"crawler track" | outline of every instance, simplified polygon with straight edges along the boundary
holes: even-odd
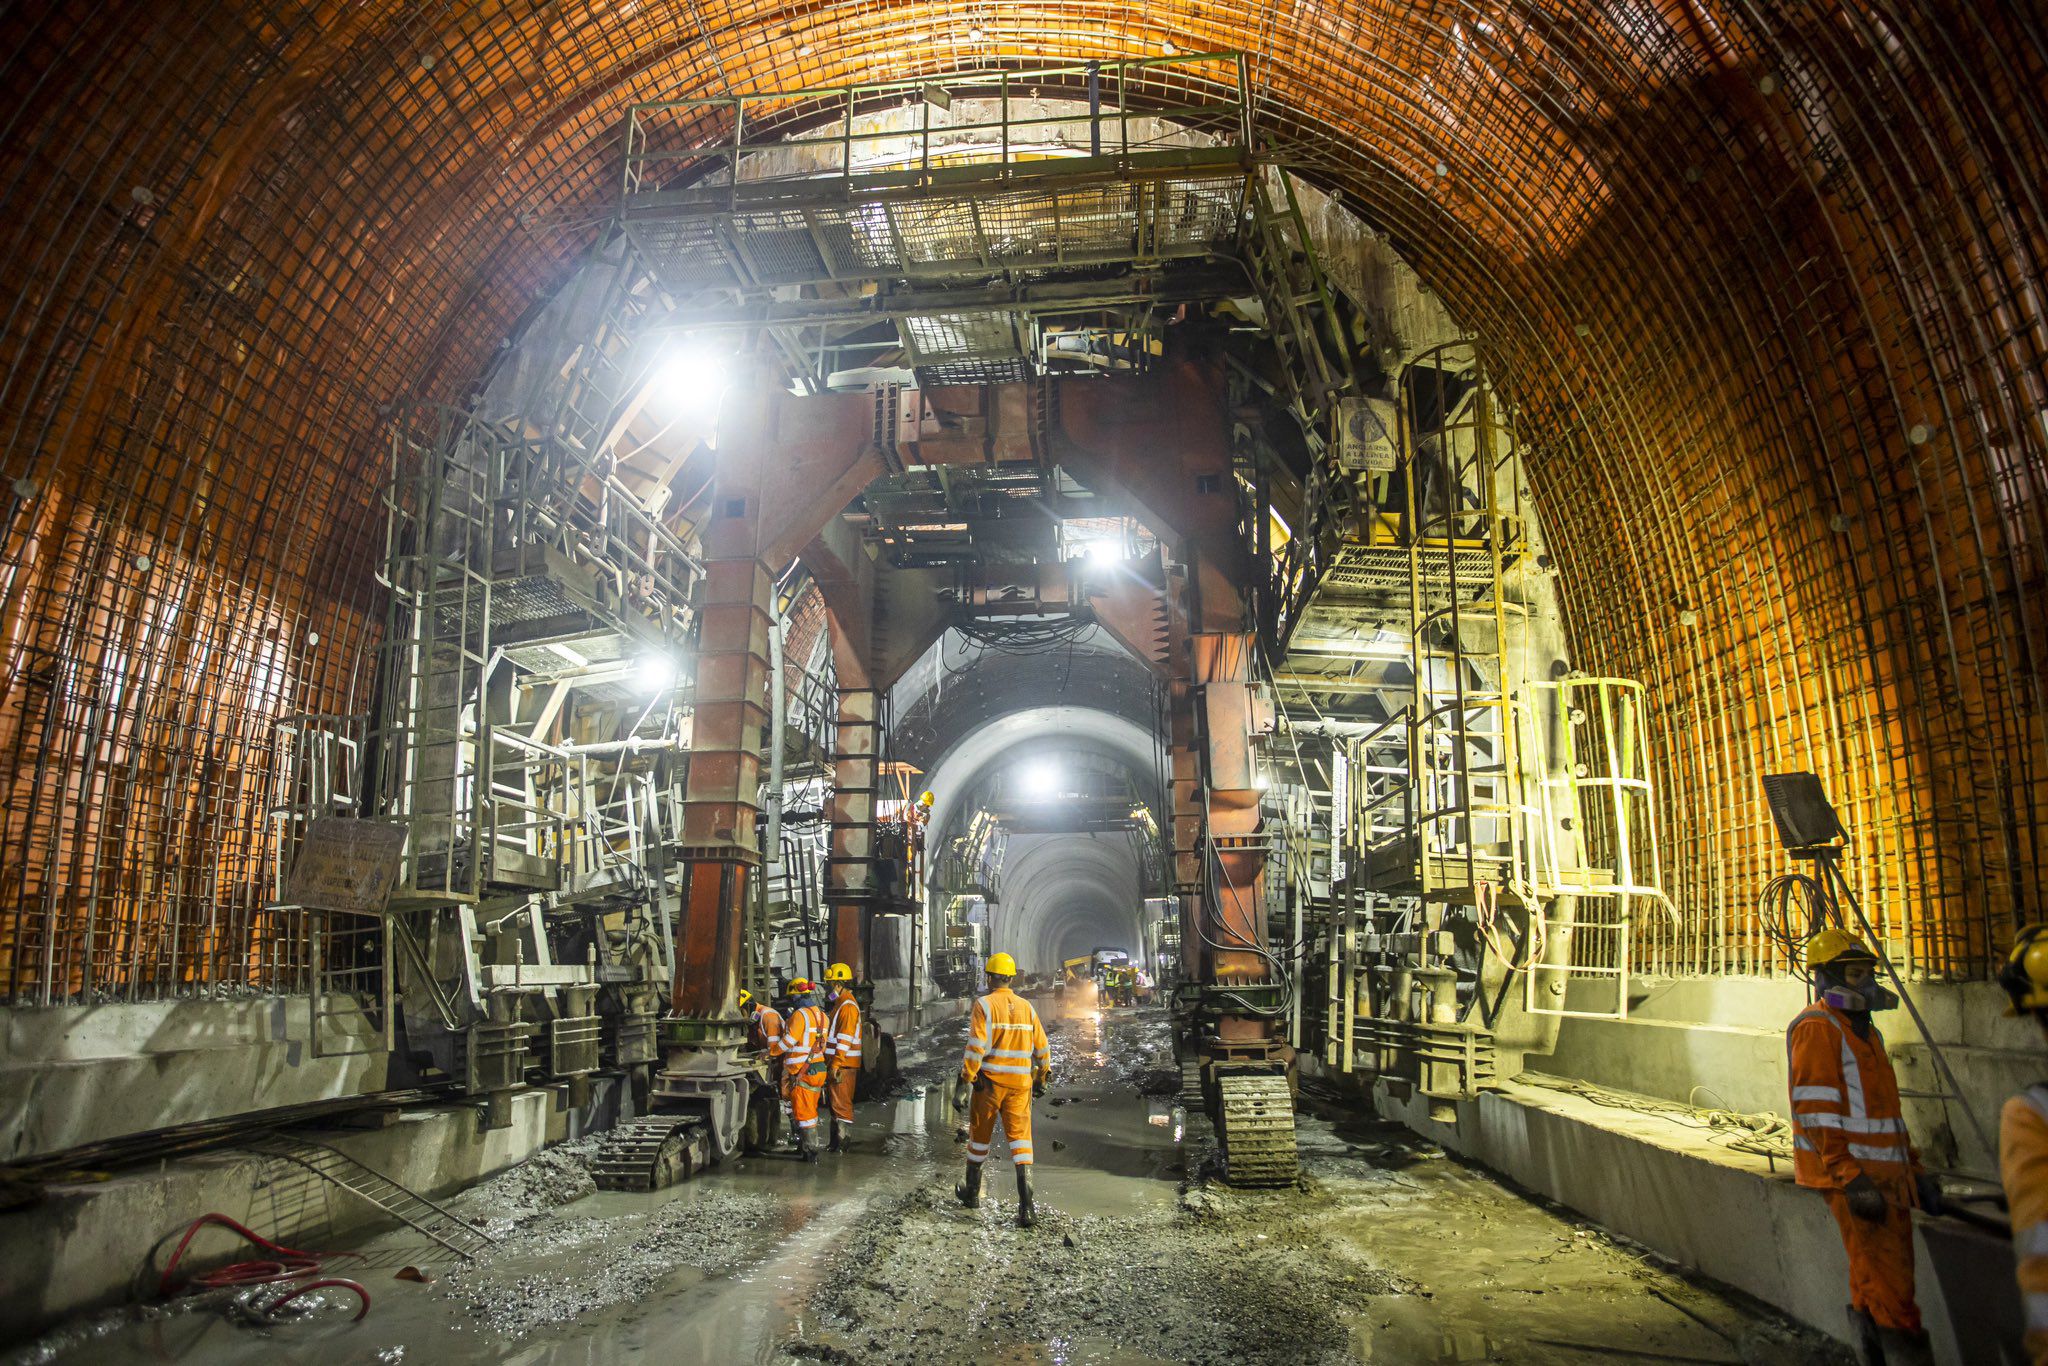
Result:
[[[591,1163],[591,1174],[598,1189],[643,1192],[658,1191],[687,1179],[709,1163],[709,1125],[700,1115],[657,1115],[637,1119],[613,1129]]]
[[[1298,1174],[1293,1106],[1287,1080],[1282,1074],[1226,1074],[1220,1079],[1221,1113],[1220,1133],[1225,1182],[1242,1187],[1275,1187],[1293,1184]]]

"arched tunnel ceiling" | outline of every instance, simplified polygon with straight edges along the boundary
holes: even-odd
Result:
[[[1519,403],[1580,663],[1645,679],[1655,704],[1668,884],[1687,919],[1677,965],[1723,971],[1769,966],[1745,909],[1775,855],[1757,779],[1779,767],[1819,769],[1859,838],[1851,869],[1873,906],[1933,970],[1980,970],[2016,918],[2036,915],[2044,827],[2048,313],[2041,296],[2048,34],[2034,7],[1678,0],[1637,3],[857,3],[579,2],[448,7],[322,3],[10,6],[0,17],[8,102],[0,145],[7,329],[0,341],[0,475],[6,478],[1,935],[10,994],[47,998],[99,985],[135,992],[273,980],[259,921],[274,722],[290,712],[363,710],[377,634],[379,414],[399,395],[459,401],[518,318],[586,243],[615,183],[621,110],[632,100],[911,76],[1000,62],[1249,48],[1260,137],[1393,237],[1424,278],[1494,349]],[[114,980],[83,980],[78,945],[139,926]]]
[[[1029,761],[1033,756],[1056,750],[1080,750],[1118,761],[1129,769],[1140,792],[1157,803],[1165,794],[1157,792],[1157,756],[1151,731],[1099,707],[1053,706],[1016,709],[965,733],[929,767],[924,781],[935,795],[928,826],[935,840],[942,840],[958,832],[954,827],[972,814],[963,807],[982,781],[1005,765]]]
[[[1080,953],[1104,944],[1138,952],[1143,889],[1138,849],[1128,836],[1057,835],[1011,837],[1002,869],[1002,888],[990,946],[1018,954],[1026,971],[1051,971],[1065,947],[1081,939],[1089,940]],[[1016,709],[967,731],[933,762],[926,779],[935,795],[929,826],[935,841],[944,841],[972,812],[965,808],[982,781],[1003,768],[1062,752],[1081,751],[1121,763],[1133,774],[1134,784],[1159,809],[1157,754],[1150,729],[1097,706],[1053,706]]]
[[[1024,654],[981,649],[949,633],[912,667],[892,692],[893,726],[890,737],[892,758],[931,768],[959,741],[992,720],[1015,711],[1049,706],[1101,710],[1149,731],[1156,723],[1157,705],[1153,673],[1099,630],[1090,630],[1067,647]]]

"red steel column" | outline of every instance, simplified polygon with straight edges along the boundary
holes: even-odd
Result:
[[[838,689],[833,794],[831,799],[827,888],[833,960],[848,964],[858,981],[865,978],[866,928],[876,895],[874,853],[880,741],[879,722],[880,692],[870,688],[844,687]]]
[[[744,912],[760,869],[758,838],[761,761],[773,683],[769,654],[771,571],[763,559],[762,496],[768,393],[745,386],[728,393],[720,424],[717,482],[703,541],[706,571],[699,600],[699,644],[691,694],[693,726],[683,821],[685,876],[672,996],[673,1012],[687,1020],[735,1019]]]
[[[1181,973],[1189,981],[1209,981],[1208,947],[1202,939],[1207,923],[1200,918],[1203,882],[1204,834],[1200,741],[1195,720],[1195,694],[1189,683],[1177,682],[1172,685],[1168,713],[1172,835],[1172,886],[1180,913]]]
[[[1209,851],[1210,893],[1201,917],[1209,970],[1202,980],[1221,985],[1245,985],[1268,981],[1270,972],[1264,953],[1263,849],[1259,842],[1260,804],[1251,739],[1257,725],[1251,670],[1255,639],[1248,633],[1206,633],[1193,636],[1193,662],[1206,764],[1206,840]],[[1259,1019],[1225,1017],[1218,1026],[1225,1039],[1263,1037],[1268,1027]]]

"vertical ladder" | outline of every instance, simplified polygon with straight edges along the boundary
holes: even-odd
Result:
[[[1346,349],[1335,335],[1337,316],[1335,302],[1319,264],[1290,178],[1284,170],[1271,172],[1281,191],[1276,202],[1264,168],[1251,175],[1248,188],[1254,220],[1246,245],[1246,264],[1267,316],[1267,326],[1279,354],[1294,413],[1319,457],[1331,445],[1326,427],[1337,395],[1350,386],[1349,368],[1341,361]]]
[[[1483,369],[1470,343],[1453,343],[1424,354],[1415,367],[1403,411],[1412,658],[1410,764],[1414,793],[1409,816],[1424,901],[1475,904],[1481,882],[1527,894],[1534,881],[1526,835],[1518,737],[1511,711],[1510,618],[1520,611],[1503,593],[1504,570],[1524,549],[1512,450],[1498,432]],[[1511,495],[1501,497],[1503,474]]]

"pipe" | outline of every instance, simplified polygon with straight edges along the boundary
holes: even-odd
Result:
[[[785,640],[788,622],[780,594],[771,594],[769,648],[772,705],[770,711],[770,768],[765,815],[766,825],[764,844],[765,875],[771,877],[780,871],[781,861],[780,833],[783,806],[784,754],[787,705],[785,663]]]
[[[1089,111],[1090,155],[1098,158],[1101,154],[1101,83],[1099,62],[1090,60],[1087,64],[1087,91]]]

